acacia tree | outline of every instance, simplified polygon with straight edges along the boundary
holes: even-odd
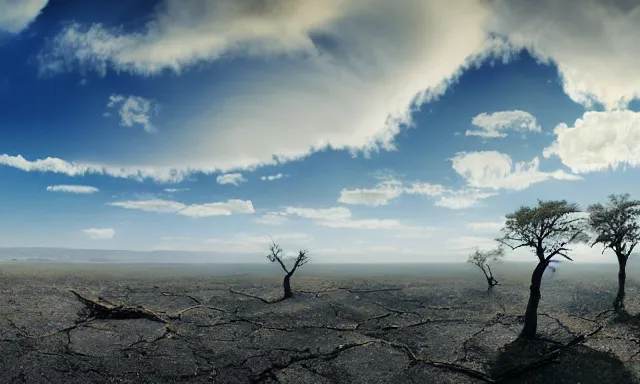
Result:
[[[622,195],[610,195],[608,205],[598,203],[588,206],[589,218],[589,227],[594,233],[596,237],[591,246],[602,244],[603,248],[602,253],[609,248],[615,253],[619,264],[618,281],[618,292],[613,304],[615,310],[618,311],[624,308],[626,272],[626,264],[633,250],[640,240],[640,226],[637,221],[640,216],[640,201],[630,199],[629,193]]]
[[[469,255],[467,262],[468,262],[479,267],[484,274],[487,280],[488,286],[489,291],[496,285],[498,285],[498,281],[493,277],[491,269],[491,264],[499,260],[504,257],[504,247],[498,247],[495,249],[486,251],[482,251],[478,248],[475,248],[474,252]]]
[[[286,274],[283,281],[284,295],[283,300],[293,296],[290,283],[291,276],[294,274],[297,269],[307,263],[310,258],[307,250],[301,250],[294,259],[294,264],[290,269],[286,266],[282,248],[273,241],[269,248],[269,253],[266,257],[272,262],[278,262]]]
[[[541,297],[540,288],[543,274],[553,257],[560,256],[572,261],[568,254],[569,250],[566,245],[574,242],[586,240],[584,218],[574,215],[580,211],[577,205],[569,203],[565,200],[557,201],[538,201],[538,205],[534,207],[521,207],[514,212],[507,215],[502,237],[496,240],[514,250],[518,248],[527,247],[532,249],[538,259],[538,263],[532,274],[529,298],[525,314],[524,325],[520,337],[528,339],[535,339],[537,328],[537,312],[539,301]]]

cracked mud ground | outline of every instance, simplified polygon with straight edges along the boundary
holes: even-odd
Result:
[[[388,383],[638,383],[640,376],[640,317],[639,285],[629,280],[626,319],[601,312],[609,308],[616,286],[610,279],[585,278],[581,280],[556,278],[544,282],[539,321],[540,341],[524,345],[513,343],[522,325],[521,315],[527,302],[527,287],[525,275],[487,292],[481,279],[454,279],[384,278],[358,279],[294,276],[295,298],[270,304],[264,302],[281,296],[280,278],[248,277],[212,277],[148,278],[93,273],[34,271],[6,272],[0,277],[0,383]],[[159,314],[166,322],[147,319],[92,319],[85,306],[67,289],[72,288],[84,296],[116,305],[141,307]],[[584,341],[555,352],[574,337],[591,333]],[[534,362],[545,356],[553,357],[538,365]]]

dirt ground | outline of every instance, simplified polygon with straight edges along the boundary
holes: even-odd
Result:
[[[526,279],[505,280],[488,293],[482,277],[453,279],[383,278],[360,279],[295,276],[292,281],[295,297],[269,304],[281,295],[281,277],[142,277],[95,273],[66,273],[62,270],[14,269],[5,266],[0,278],[0,383],[433,383],[640,383],[640,316],[640,283],[628,281],[627,316],[614,316],[609,311],[616,287],[612,279],[555,277],[544,281],[539,316],[540,341],[525,344],[514,342],[520,330],[528,292]],[[68,289],[111,305],[139,306],[158,314],[162,321],[143,319],[95,319]]]

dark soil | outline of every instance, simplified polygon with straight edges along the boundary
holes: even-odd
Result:
[[[244,277],[166,277],[158,278],[29,269],[14,271],[7,267],[0,277],[0,383],[367,383],[474,383],[493,382],[516,383],[639,383],[640,372],[640,314],[639,285],[632,280],[628,282],[626,314],[615,316],[608,310],[617,290],[611,279],[563,279],[558,275],[543,281],[539,320],[539,340],[530,343],[515,340],[521,328],[528,290],[526,279],[503,282],[488,292],[481,273],[474,279],[375,278],[364,280],[293,276],[294,297],[280,302],[282,278]],[[97,310],[71,293],[69,289],[104,306]],[[117,307],[119,315],[109,319],[108,312]]]

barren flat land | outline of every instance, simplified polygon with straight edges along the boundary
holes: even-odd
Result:
[[[293,277],[294,298],[275,302],[282,294],[282,276],[270,265],[167,265],[16,262],[0,262],[0,383],[429,383],[640,383],[640,273],[630,265],[628,271],[626,315],[613,315],[609,310],[616,290],[616,265],[596,266],[564,264],[555,272],[544,275],[539,313],[539,341],[528,343],[514,342],[520,330],[528,293],[528,280],[535,263],[503,263],[494,272],[501,284],[488,292],[481,272],[468,265],[308,265]],[[110,308],[136,309],[141,318],[109,318],[69,291]]]

